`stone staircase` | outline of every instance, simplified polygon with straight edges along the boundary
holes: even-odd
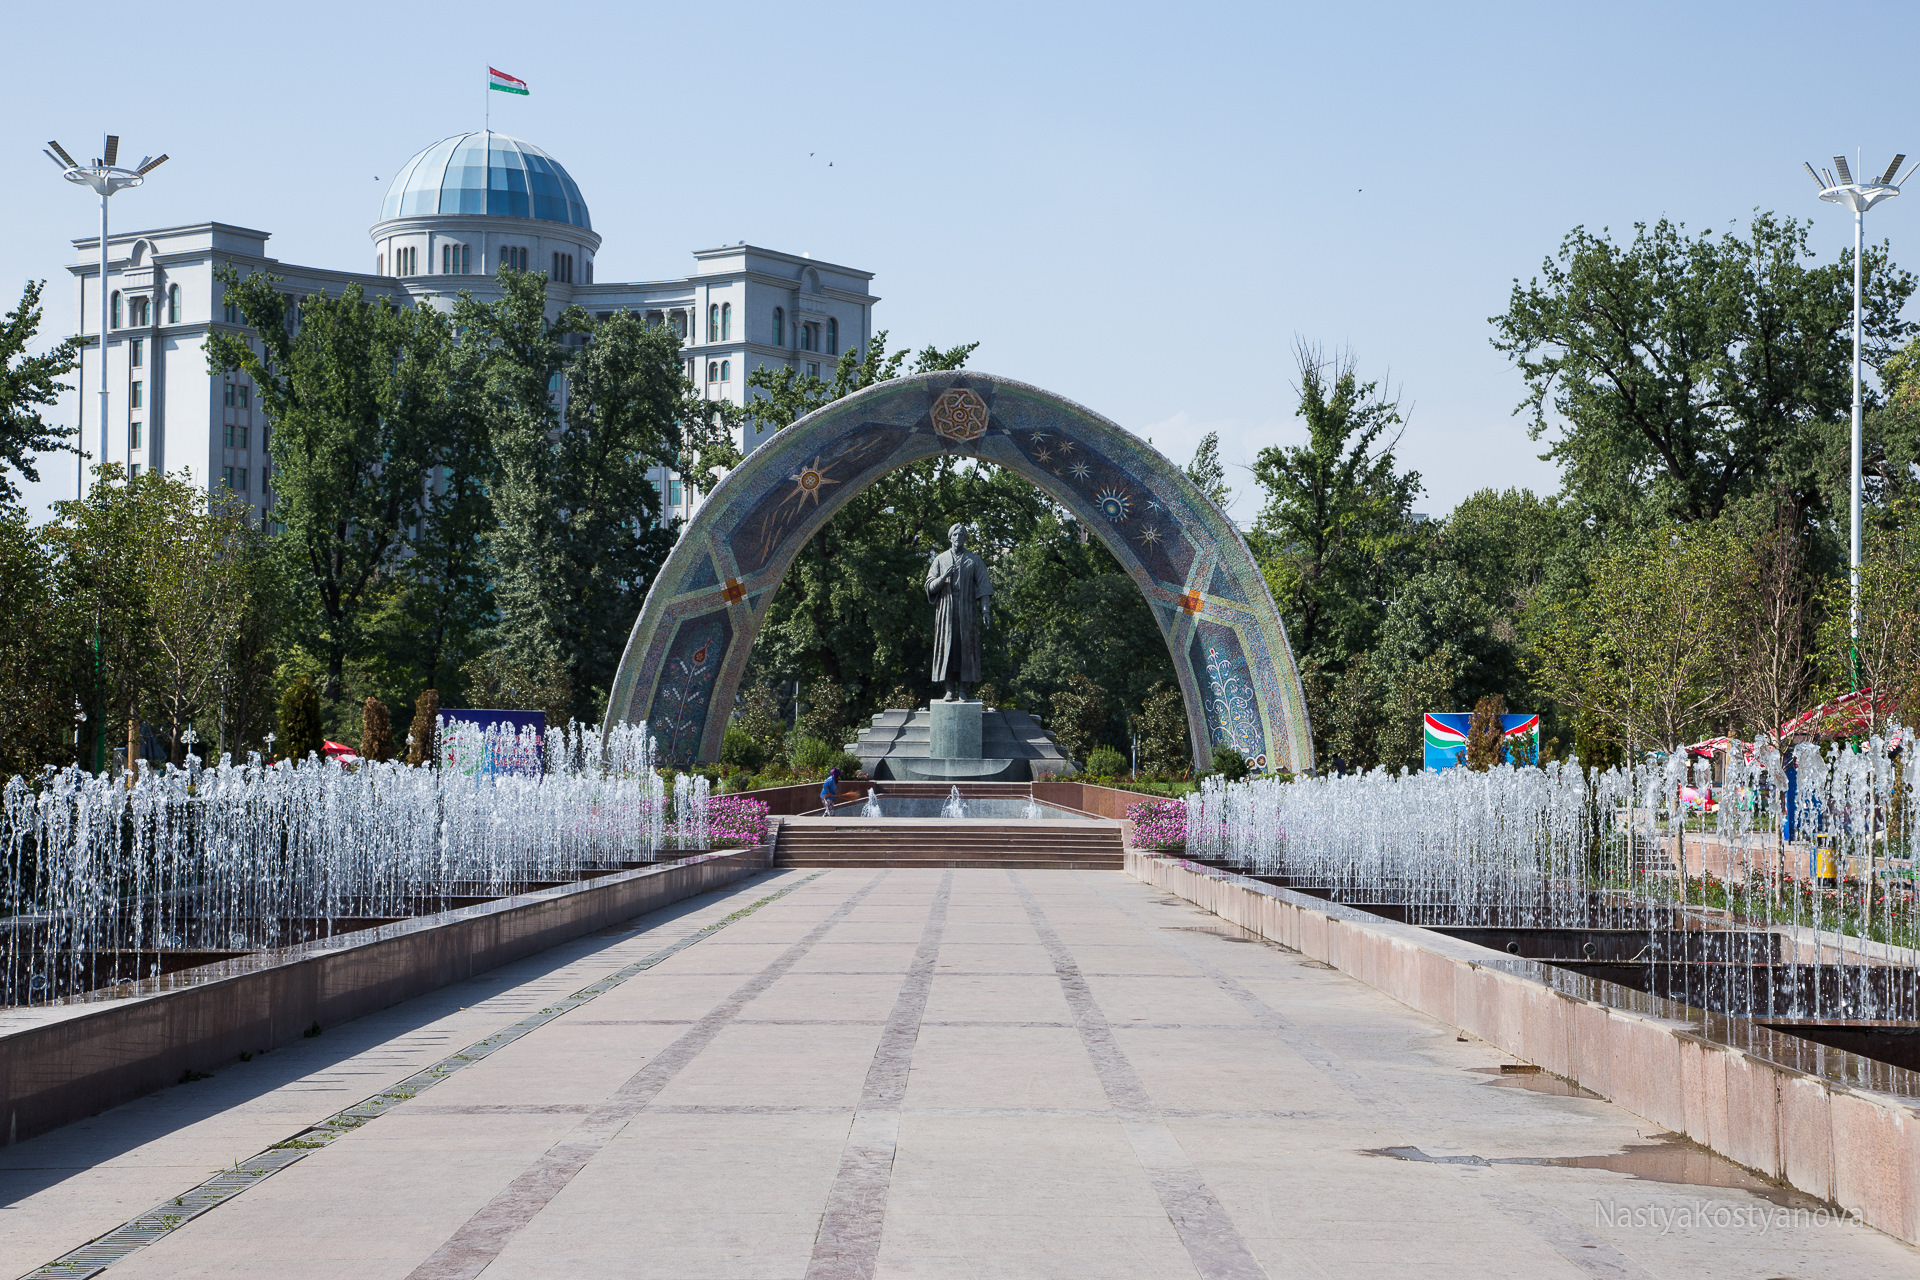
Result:
[[[1111,821],[1062,819],[1004,821],[902,818],[803,817],[778,820],[773,858],[776,866],[873,868],[890,867],[1121,870],[1124,864],[1120,824]]]

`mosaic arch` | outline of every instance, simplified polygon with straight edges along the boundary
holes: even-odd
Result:
[[[1313,764],[1307,716],[1287,636],[1268,589],[1236,527],[1176,467],[1146,442],[1086,408],[1030,385],[975,372],[946,372],[895,379],[825,406],[762,444],[709,495],[671,553],[644,603],[615,676],[606,722],[648,721],[666,759],[681,764],[716,760],[753,640],[795,555],[846,501],[889,471],[933,455],[950,454],[993,462],[1037,485],[1102,540],[1141,589],[1166,638],[1185,701],[1196,765],[1208,768],[1213,745],[1231,745],[1259,767],[1303,771]]]

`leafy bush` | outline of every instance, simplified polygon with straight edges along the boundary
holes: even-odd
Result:
[[[1178,687],[1162,681],[1147,695],[1135,724],[1138,737],[1138,756],[1141,769],[1154,774],[1173,774],[1192,768],[1192,748],[1185,703]]]
[[[1247,777],[1249,770],[1248,763],[1243,754],[1232,748],[1222,745],[1218,745],[1212,748],[1212,762],[1214,771],[1224,776],[1227,782],[1239,782]]]
[[[767,754],[763,746],[739,724],[730,723],[726,729],[720,756],[720,763],[750,772],[757,772],[766,762]]]
[[[1087,771],[1090,775],[1098,777],[1113,777],[1123,774],[1127,771],[1127,763],[1125,757],[1115,749],[1105,746],[1099,746],[1089,753],[1086,762]]]
[[[799,732],[802,738],[812,738],[837,745],[843,741],[842,732],[846,707],[844,689],[837,683],[824,677],[814,681],[808,686],[804,708],[800,717]]]
[[[839,747],[815,737],[801,736],[794,743],[789,762],[795,770],[825,770],[839,764],[844,753]]]

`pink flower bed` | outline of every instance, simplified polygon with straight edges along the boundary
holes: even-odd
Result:
[[[1181,800],[1149,800],[1129,806],[1125,816],[1134,823],[1134,847],[1163,852],[1181,851],[1185,848],[1187,815],[1186,805]]]
[[[709,802],[709,827],[710,843],[714,846],[730,846],[747,847],[763,843],[767,833],[769,808],[766,801],[745,796],[724,795],[712,797]]]

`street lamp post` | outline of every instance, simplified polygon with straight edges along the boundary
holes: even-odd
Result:
[[[1895,182],[1894,175],[1906,157],[1899,153],[1878,180],[1856,181],[1844,156],[1832,157],[1840,178],[1836,181],[1832,171],[1816,171],[1810,163],[1804,165],[1819,187],[1819,199],[1848,207],[1855,217],[1851,439],[1850,552],[1850,683],[1855,692],[1859,687],[1858,657],[1860,572],[1862,531],[1862,389],[1861,368],[1864,213],[1876,204],[1899,195],[1901,185],[1920,165],[1919,161]]]
[[[109,410],[109,392],[106,374],[107,346],[110,325],[108,263],[108,199],[117,191],[142,184],[146,175],[170,158],[165,154],[145,158],[134,168],[117,167],[119,136],[105,135],[102,155],[89,165],[81,165],[56,141],[49,141],[45,154],[60,168],[67,180],[90,188],[100,196],[100,310],[99,415],[100,460],[104,461],[107,451],[107,422]],[[85,496],[84,469],[83,463],[80,498]],[[84,449],[84,434],[79,442]]]

